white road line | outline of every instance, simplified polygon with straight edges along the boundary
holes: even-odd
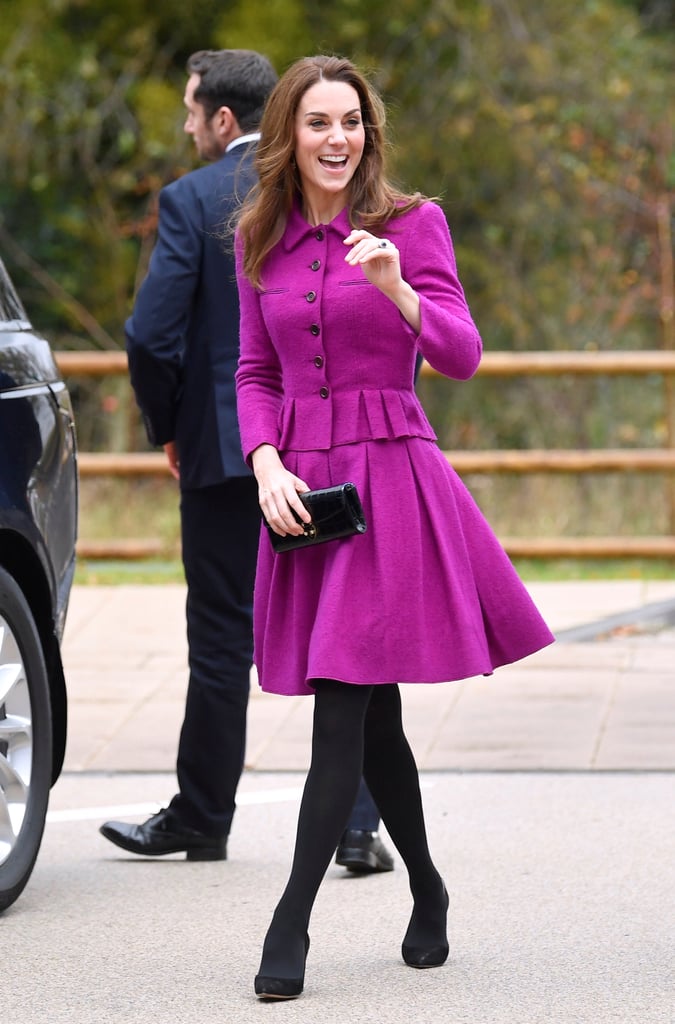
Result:
[[[155,814],[160,809],[160,805],[156,803],[138,803],[122,805],[98,806],[86,808],[55,810],[49,811],[46,819],[48,823],[57,823],[93,820],[100,818],[106,820],[119,817]],[[240,792],[237,796],[237,806],[258,805],[295,801],[299,800],[302,794],[302,787],[294,787],[252,792]]]
[[[136,803],[132,804],[97,806],[85,808],[52,810],[48,812],[46,820],[49,824],[74,822],[100,819],[107,820],[129,816],[147,816],[158,812],[161,806],[156,803]],[[286,802],[299,801],[302,795],[303,786],[261,790],[256,792],[238,792],[236,800],[238,806],[255,806]],[[431,788],[434,784],[432,780],[424,779],[420,781],[420,789]]]

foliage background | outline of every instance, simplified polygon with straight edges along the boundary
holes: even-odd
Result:
[[[452,229],[462,281],[487,349],[646,349],[673,346],[672,201],[675,167],[672,146],[674,7],[672,0],[408,0],[334,0],[326,6],[310,0],[108,0],[3,0],[0,24],[0,249],[35,324],[60,348],[122,348],[123,328],[154,239],[157,192],[163,184],[194,166],[191,145],[181,130],[185,59],[197,48],[241,46],[260,49],[282,70],[301,54],[343,52],[369,71],[388,104],[392,137],[391,172],[404,185],[440,197]],[[579,447],[663,444],[667,433],[661,381],[557,379],[462,383],[424,380],[419,390],[444,447]],[[631,510],[626,524],[616,481],[570,482],[574,495],[557,494],[536,528],[541,532],[589,532],[589,518],[602,531],[663,532],[666,501],[652,501],[666,484],[653,478],[633,481]],[[146,444],[126,383],[75,381],[71,383],[83,449],[141,447]],[[547,482],[528,480],[515,497],[498,479],[472,481],[492,516],[511,518],[506,528],[517,533],[523,506],[542,501]]]

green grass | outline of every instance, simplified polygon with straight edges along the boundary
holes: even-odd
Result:
[[[549,559],[545,560],[517,559],[514,564],[521,578],[527,582],[581,581],[637,579],[654,580],[670,580],[675,578],[675,565],[669,560],[628,559],[616,560]],[[80,559],[76,568],[75,581],[76,585],[95,585],[184,583],[183,566],[179,560],[163,560],[153,559],[127,562],[114,560],[92,561]]]
[[[476,479],[473,490],[498,536],[580,536],[587,534],[635,535],[667,532],[666,502],[657,499],[651,481],[622,482],[612,481],[588,490],[587,483],[573,480],[537,481],[529,478],[519,481]],[[81,481],[80,538],[91,540],[152,538],[161,541],[162,556],[144,560],[79,560],[75,579],[76,584],[182,583],[184,579],[180,556],[179,529],[179,493],[175,482],[167,478],[152,480],[87,479]],[[525,581],[636,579],[675,579],[675,561],[666,559],[515,559],[516,569]],[[659,518],[649,517],[654,510]]]
[[[168,557],[175,557],[179,550],[179,488],[171,477],[153,479],[86,478],[80,479],[79,513],[80,517],[79,532],[80,537],[90,541],[131,538],[138,539],[148,538],[159,539],[165,548]]]
[[[163,584],[170,583],[185,583],[182,563],[178,560],[165,561],[154,559],[127,562],[118,560],[91,560],[79,559],[76,566],[75,585]]]
[[[586,559],[514,559],[515,568],[523,580],[531,582],[563,581],[572,580],[588,581],[599,580],[630,580],[641,579],[650,580],[671,579],[675,578],[675,565],[672,560],[644,559],[604,559],[600,560]]]

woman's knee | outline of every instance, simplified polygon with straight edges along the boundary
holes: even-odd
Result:
[[[329,679],[315,680],[314,731],[314,738],[332,742],[347,743],[363,740],[364,722],[370,698],[371,686],[359,686]]]
[[[393,739],[403,735],[402,709],[399,689],[396,684],[382,684],[373,687],[373,693],[366,712],[364,727],[365,738],[373,742],[381,741],[389,742]]]

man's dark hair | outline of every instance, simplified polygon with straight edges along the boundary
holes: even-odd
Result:
[[[187,63],[188,73],[200,75],[200,82],[194,92],[194,99],[203,106],[206,119],[210,120],[220,107],[226,106],[231,109],[242,132],[246,133],[256,130],[259,126],[266,100],[278,80],[276,72],[268,59],[255,51],[239,49],[235,50],[201,50],[191,55]]]

